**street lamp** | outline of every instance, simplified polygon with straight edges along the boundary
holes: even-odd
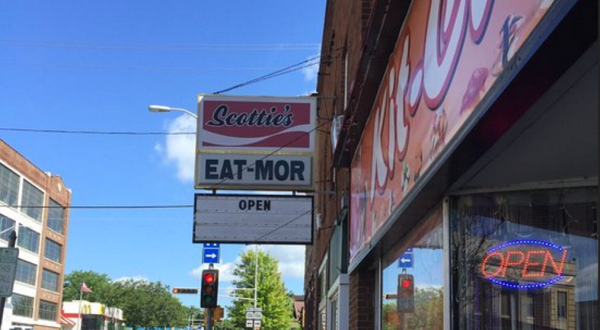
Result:
[[[151,112],[165,112],[178,111],[186,113],[191,116],[195,118],[197,118],[196,114],[188,110],[181,108],[176,108],[167,106],[159,105],[150,105],[148,109]]]

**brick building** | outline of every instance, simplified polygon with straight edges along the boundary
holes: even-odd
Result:
[[[42,330],[60,329],[60,316],[65,265],[66,247],[69,220],[68,207],[71,202],[71,192],[60,177],[41,170],[0,139],[0,246],[8,246],[10,233],[15,229],[17,235],[16,246],[19,250],[19,257],[12,296],[7,301],[3,316],[2,330],[6,330],[14,328]]]
[[[319,160],[316,180],[314,244],[307,248],[305,283],[305,330],[366,329],[598,329],[598,297],[597,274],[598,121],[597,0],[471,1],[327,0],[317,93]]]

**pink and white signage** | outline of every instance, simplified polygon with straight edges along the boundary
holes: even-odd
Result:
[[[311,190],[313,185],[313,155],[315,144],[316,99],[308,97],[289,98],[281,97],[253,97],[210,95],[200,95],[199,100],[199,107],[196,164],[196,188],[209,189],[238,189]]]
[[[315,135],[313,130],[316,122],[316,111],[315,100],[310,98],[245,97],[235,96],[201,95],[199,99],[199,121],[198,150],[243,150],[261,153],[276,151],[289,152],[313,152]]]
[[[359,146],[352,163],[351,176],[350,247],[351,260],[369,245],[371,239],[386,221],[428,169],[437,161],[440,154],[503,74],[513,64],[512,60],[554,3],[554,0],[421,0],[413,1],[388,65]]]

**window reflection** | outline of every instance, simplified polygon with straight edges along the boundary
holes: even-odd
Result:
[[[443,232],[441,210],[437,209],[422,224],[407,235],[411,241],[403,244],[396,253],[392,253],[383,271],[382,288],[382,328],[386,330],[399,329],[414,329],[443,330],[444,288]]]
[[[532,191],[465,196],[458,198],[453,209],[452,261],[454,314],[454,328],[467,329],[562,329],[598,329],[597,312],[597,266],[598,258],[596,226],[597,188]]]

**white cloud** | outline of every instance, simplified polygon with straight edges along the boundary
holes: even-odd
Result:
[[[194,134],[186,134],[184,135],[169,135],[166,137],[165,144],[159,144],[155,145],[154,149],[164,160],[168,164],[174,164],[177,169],[177,175],[178,179],[185,183],[192,182],[194,178],[195,150],[195,145],[196,139]],[[167,123],[167,131],[171,133],[174,132],[196,132],[196,119],[188,115],[183,115]]]
[[[279,261],[279,270],[283,277],[300,278],[304,278],[305,269],[305,247],[302,245],[266,245],[261,248]]]

